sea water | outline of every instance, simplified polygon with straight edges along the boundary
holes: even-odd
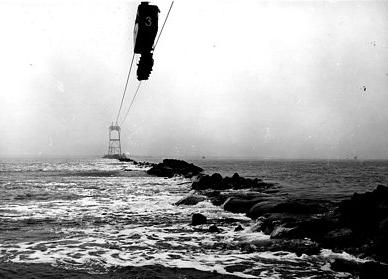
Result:
[[[138,266],[159,264],[168,267],[187,267],[250,278],[351,278],[350,274],[335,272],[330,269],[330,260],[337,257],[359,260],[345,253],[335,253],[323,249],[319,255],[311,256],[304,255],[298,256],[287,251],[271,252],[240,248],[268,239],[268,235],[250,230],[254,222],[242,214],[229,213],[205,200],[194,206],[175,206],[174,203],[189,193],[191,181],[182,177],[164,178],[148,176],[144,169],[129,163],[106,159],[91,158],[87,159],[12,159],[0,161],[0,262],[29,263],[45,263],[71,270],[83,270],[93,273],[103,273],[116,266]],[[258,178],[275,183],[277,195],[337,201],[348,197],[355,192],[362,192],[374,189],[379,184],[388,184],[388,161],[291,161],[269,160],[259,161],[237,160],[193,160],[209,174],[218,172],[224,175],[231,175],[236,172],[245,177]],[[210,223],[216,223],[222,233],[207,233],[208,225],[194,227],[190,225],[192,213],[202,213],[208,217]],[[235,232],[236,223],[242,224],[245,230]],[[229,218],[232,222],[218,222]]]

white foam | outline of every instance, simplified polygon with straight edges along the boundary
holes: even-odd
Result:
[[[335,259],[338,258],[356,262],[360,263],[364,263],[370,260],[366,259],[362,259],[354,256],[345,252],[338,253],[333,251],[329,249],[322,249],[320,255],[325,258],[331,258]]]

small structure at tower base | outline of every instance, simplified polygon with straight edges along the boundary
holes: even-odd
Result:
[[[115,159],[119,159],[122,156],[121,149],[120,134],[121,130],[119,125],[115,125],[112,123],[109,127],[109,141],[108,154],[104,155],[103,158]]]

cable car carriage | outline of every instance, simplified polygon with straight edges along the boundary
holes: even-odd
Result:
[[[160,11],[156,5],[151,5],[147,2],[142,2],[138,7],[134,31],[134,53],[141,55],[138,65],[137,74],[137,80],[148,80],[150,74],[154,63],[153,56],[153,47],[154,43],[158,30],[158,15]]]

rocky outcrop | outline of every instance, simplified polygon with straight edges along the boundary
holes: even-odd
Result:
[[[294,200],[290,200],[279,202],[261,201],[252,206],[247,215],[257,220],[256,229],[270,235],[272,239],[301,239],[308,238],[315,242],[320,243],[323,247],[338,250],[344,250],[350,253],[360,256],[367,255],[388,263],[388,187],[380,185],[374,191],[361,194],[355,194],[349,199],[343,201],[337,205],[322,201]]]
[[[162,177],[166,177],[170,178],[177,175],[183,176],[187,178],[191,178],[192,177],[200,174],[203,170],[203,169],[193,164],[188,163],[182,160],[168,159],[164,159],[162,163],[157,164],[147,171],[148,174],[157,176]]]
[[[264,182],[258,179],[246,179],[236,174],[231,177],[223,178],[220,174],[216,173],[211,176],[207,175],[201,176],[192,184],[192,188],[206,195],[214,205],[222,206],[224,210],[236,213],[242,213],[257,221],[254,229],[262,231],[270,236],[272,240],[296,241],[305,239],[309,239],[323,247],[341,251],[345,251],[358,256],[371,256],[377,259],[388,263],[388,187],[380,185],[374,191],[361,194],[354,194],[351,198],[336,204],[329,201],[306,199],[299,199],[265,193],[265,189],[271,189],[272,184]],[[245,191],[234,191],[242,189]]]
[[[251,230],[258,230],[270,235],[269,247],[261,246],[265,249],[278,249],[282,245],[284,250],[301,253],[304,241],[309,240],[308,253],[319,252],[319,247],[328,248],[338,251],[345,251],[357,256],[369,256],[375,259],[388,263],[388,187],[380,185],[373,191],[360,194],[356,193],[349,199],[335,203],[329,201],[309,199],[293,198],[283,195],[276,195],[276,188],[274,184],[265,182],[260,179],[243,178],[236,173],[231,177],[222,177],[218,172],[211,175],[199,175],[192,185],[192,189],[201,194],[198,198],[194,196],[183,200],[181,204],[195,204],[205,195],[214,205],[221,206],[227,211],[245,214],[257,223]],[[193,224],[206,224],[206,217],[193,216]],[[235,231],[244,229],[240,225]]]
[[[192,220],[191,225],[195,226],[205,224],[207,223],[207,217],[202,214],[198,213],[194,213],[192,216]]]
[[[328,202],[324,203],[321,201],[302,199],[287,199],[283,197],[278,197],[264,193],[255,192],[253,193],[241,195],[235,194],[228,195],[224,194],[224,199],[223,208],[227,211],[235,213],[245,213],[249,218],[256,219],[270,213],[283,213],[283,215],[289,215],[293,217],[297,215],[305,215],[318,214],[327,212],[332,205]],[[210,200],[222,200],[218,195],[217,199],[213,196]]]
[[[363,279],[371,279],[369,278],[378,279],[384,279],[388,278],[388,265],[374,261],[358,262],[345,259],[341,258],[337,258],[331,262],[330,266],[332,270],[340,272],[347,272],[353,274],[356,278]]]
[[[354,238],[360,243],[365,245],[368,251],[376,255],[378,259],[388,262],[388,187],[381,185],[379,185],[375,190],[361,194],[356,193],[349,199],[341,202],[338,209],[339,223],[342,227],[350,229]]]
[[[233,197],[228,198],[223,205],[224,209],[231,212],[236,213],[246,213],[250,217],[254,215],[260,216],[261,214],[255,211],[261,210],[266,213],[268,210],[273,208],[276,204],[282,201],[282,199],[266,195],[257,194],[257,196],[249,197],[245,198]]]
[[[139,167],[146,168],[151,167],[155,165],[154,163],[143,161],[145,162],[139,162],[130,158],[125,156],[126,155],[111,155],[113,156],[112,158],[115,159],[119,160],[121,162],[126,162],[131,163]],[[106,155],[102,158],[110,158],[110,155]],[[109,157],[104,157],[107,156]]]
[[[192,188],[196,190],[206,190],[210,189],[214,190],[239,189],[254,189],[263,190],[273,186],[273,184],[264,182],[260,179],[256,178],[252,179],[241,177],[236,173],[231,177],[222,177],[219,173],[215,173],[212,175],[205,175],[199,176],[197,180],[192,184]]]
[[[175,205],[179,206],[180,205],[195,205],[207,199],[207,197],[206,196],[193,193],[190,193],[189,195],[181,199],[174,204]]]

